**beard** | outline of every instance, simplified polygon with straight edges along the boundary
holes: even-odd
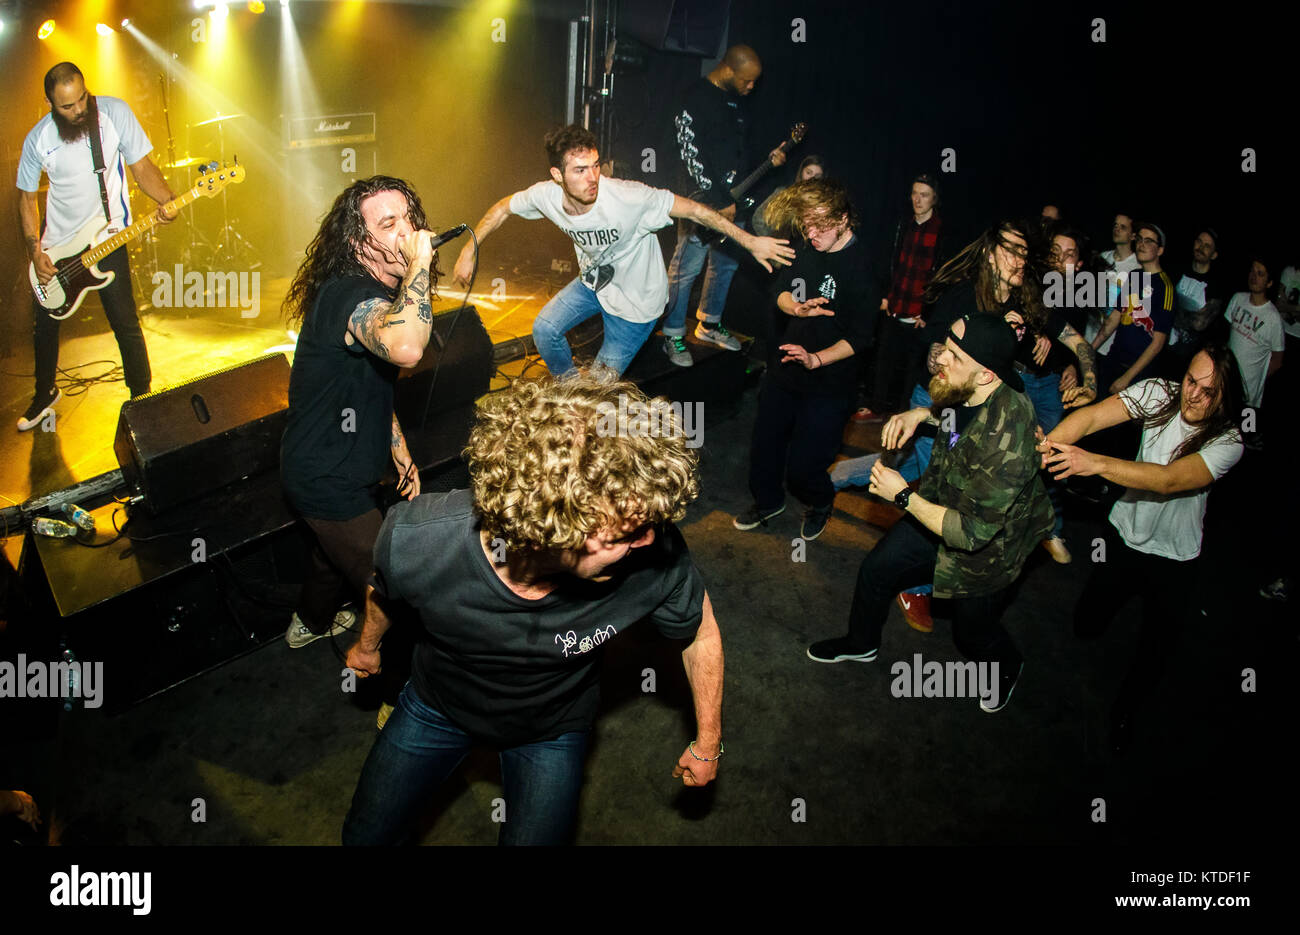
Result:
[[[932,400],[931,411],[936,418],[942,418],[942,410],[965,404],[974,394],[977,387],[974,377],[965,385],[958,386],[950,383],[940,374],[935,374],[931,379],[928,386],[928,390]]]
[[[50,112],[60,138],[64,143],[73,143],[88,135],[89,128],[96,115],[95,101],[92,96],[80,121],[71,121],[65,118],[52,107]]]

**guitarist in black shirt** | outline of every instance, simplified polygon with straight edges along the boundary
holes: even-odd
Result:
[[[737,206],[728,189],[751,168],[749,118],[741,99],[751,92],[763,69],[756,51],[745,45],[731,46],[718,66],[689,89],[674,119],[676,139],[683,168],[693,190],[690,196],[743,227],[743,219],[736,216]],[[720,322],[730,282],[739,263],[725,252],[702,242],[697,227],[685,221],[679,225],[677,246],[669,267],[669,296],[663,329],[666,353],[675,365],[690,366],[693,360],[684,342],[687,307],[694,280],[709,263],[697,315],[696,339],[730,350],[740,350],[741,344]],[[773,166],[785,164],[785,152],[779,148],[768,155]]]

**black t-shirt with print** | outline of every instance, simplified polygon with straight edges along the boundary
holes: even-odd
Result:
[[[481,546],[480,528],[468,490],[424,495],[391,507],[375,546],[375,584],[381,594],[407,602],[419,612],[424,632],[414,651],[411,685],[418,697],[481,742],[502,748],[545,740],[592,727],[599,699],[599,665],[603,644],[647,617],[664,636],[691,640],[701,621],[705,587],[682,536],[672,523],[657,529],[654,543],[634,550],[610,569],[613,579],[602,583],[562,575],[555,590],[537,601],[520,598],[501,581]]]
[[[795,318],[776,309],[775,337],[769,352],[768,371],[779,384],[793,391],[836,396],[853,395],[862,355],[872,345],[881,297],[868,255],[861,238],[855,237],[838,252],[819,252],[808,243],[800,248],[791,266],[781,270],[772,287],[773,296],[787,291],[806,300],[825,296],[826,307],[836,314]],[[810,370],[797,363],[780,363],[785,354],[778,347],[788,344],[798,345],[813,353],[825,350],[841,340],[847,340],[854,350],[852,356]],[[801,292],[794,291],[801,283]]]

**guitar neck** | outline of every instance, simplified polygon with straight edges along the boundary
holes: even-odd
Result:
[[[774,167],[769,157],[763,161],[754,171],[737,185],[728,191],[734,200],[738,200],[742,197],[768,172]],[[792,145],[788,139],[778,147],[783,153],[787,153]]]
[[[84,266],[89,268],[123,245],[152,229],[157,223],[156,212],[150,212],[148,215],[82,254],[80,258]],[[198,198],[200,193],[192,189],[184,194],[166,203],[163,207],[174,216],[182,209]]]

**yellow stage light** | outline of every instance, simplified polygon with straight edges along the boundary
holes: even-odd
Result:
[[[125,18],[121,21],[120,26],[125,29],[131,25],[131,21],[129,18]]]
[[[103,23],[98,23],[96,26],[96,32],[101,36],[105,36],[105,37],[113,35],[115,31],[109,26]]]
[[[42,23],[38,31],[38,39],[43,40],[48,39],[53,33],[55,29],[55,22],[52,18]]]
[[[249,0],[247,7],[249,11],[255,14],[261,14],[265,12],[265,3],[260,0]]]
[[[210,13],[210,16],[214,19],[225,19],[228,15],[228,8],[225,3],[216,3]]]

